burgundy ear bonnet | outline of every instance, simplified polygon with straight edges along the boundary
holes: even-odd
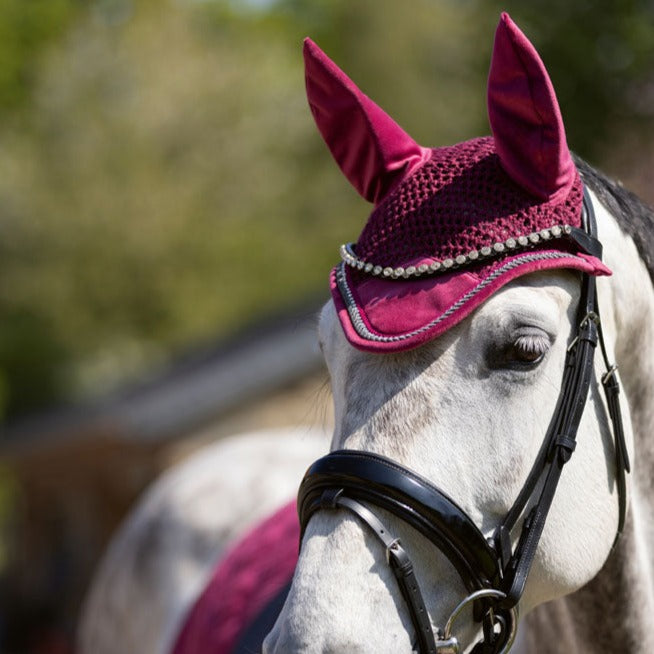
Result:
[[[599,259],[585,252],[569,235],[570,227],[581,227],[582,184],[568,149],[561,115],[551,82],[538,53],[506,13],[502,15],[496,34],[488,83],[488,111],[493,137],[474,139],[454,146],[429,149],[419,145],[370,99],[308,38],[305,42],[306,85],[310,107],[320,131],[339,166],[358,192],[375,206],[356,244],[341,246],[342,262],[331,271],[331,291],[347,339],[358,349],[389,352],[411,349],[442,334],[513,278],[539,270],[570,267],[593,275],[611,274]]]

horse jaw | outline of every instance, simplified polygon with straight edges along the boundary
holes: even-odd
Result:
[[[419,349],[395,355],[373,355],[354,350],[344,339],[331,304],[322,312],[320,332],[334,391],[336,426],[332,447],[370,450],[387,456],[432,480],[466,510],[486,535],[490,535],[513,501],[528,474],[554,410],[560,386],[564,357],[579,294],[578,278],[568,272],[534,274],[515,281],[486,302],[472,316],[435,341]],[[354,517],[343,512],[317,514],[308,525],[291,591],[280,617],[263,647],[266,654],[370,652],[399,654],[412,652],[413,628],[381,546]],[[606,470],[612,447],[603,404],[595,387],[578,433],[578,452],[565,469],[521,605],[522,611],[575,590],[598,573],[610,550],[617,524],[617,506],[612,469]],[[449,563],[430,543],[393,517],[379,511],[392,534],[399,536],[414,563],[433,625],[442,627],[452,609],[467,593]],[[543,361],[527,374],[491,370],[487,364],[489,350],[506,342],[519,325],[550,336],[550,348]],[[477,632],[469,614],[459,621],[455,635],[469,650]]]

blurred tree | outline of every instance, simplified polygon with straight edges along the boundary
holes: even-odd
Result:
[[[0,0],[0,112],[4,114],[21,109],[30,99],[34,80],[43,52],[51,42],[64,34],[76,15],[80,3],[72,0]]]
[[[58,374],[68,359],[68,354],[56,340],[57,334],[42,322],[42,316],[26,308],[21,309],[15,307],[13,311],[4,311],[0,323],[0,360],[2,364],[0,371],[0,416],[4,415],[9,407],[15,413],[27,411],[33,407],[46,405],[62,398],[64,389]]]
[[[313,164],[319,147],[304,100],[299,49],[272,31],[257,18],[228,12],[212,15],[207,8],[144,2],[121,21],[85,14],[41,65],[24,129],[1,132],[0,224],[5,236],[1,244],[0,311],[6,318],[0,357],[9,414],[24,411],[65,394],[70,397],[116,383],[168,357],[179,347],[228,333],[253,316],[323,287],[334,253],[333,235],[346,221],[356,195],[339,192],[343,184],[335,173],[318,184],[309,184],[310,172],[331,166],[329,159]],[[31,315],[31,330],[8,317]],[[40,392],[25,393],[27,378]]]
[[[654,124],[654,4],[649,0],[603,0],[571,2],[567,0],[533,0],[527,3],[516,0],[487,0],[481,3],[477,24],[479,39],[486,38],[502,10],[508,11],[538,49],[552,78],[563,113],[570,146],[583,156],[598,161],[606,159],[626,130],[647,134]]]

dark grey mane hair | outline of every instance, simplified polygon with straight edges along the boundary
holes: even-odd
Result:
[[[601,202],[612,215],[617,219],[621,229],[633,239],[654,283],[654,210],[641,200],[633,193],[624,188],[619,182],[614,181],[592,167],[580,158],[574,155],[574,160],[583,182],[593,191]]]

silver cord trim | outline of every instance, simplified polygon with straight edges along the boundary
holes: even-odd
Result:
[[[449,317],[478,294],[499,277],[522,264],[540,260],[575,259],[583,261],[581,257],[572,254],[549,252],[535,252],[513,259],[497,269],[453,304],[442,314],[427,324],[408,333],[391,336],[382,336],[374,333],[368,329],[363,320],[346,277],[345,263],[341,262],[336,268],[336,282],[346,307],[351,322],[357,334],[366,340],[385,343],[400,342],[406,340],[430,330]]]

